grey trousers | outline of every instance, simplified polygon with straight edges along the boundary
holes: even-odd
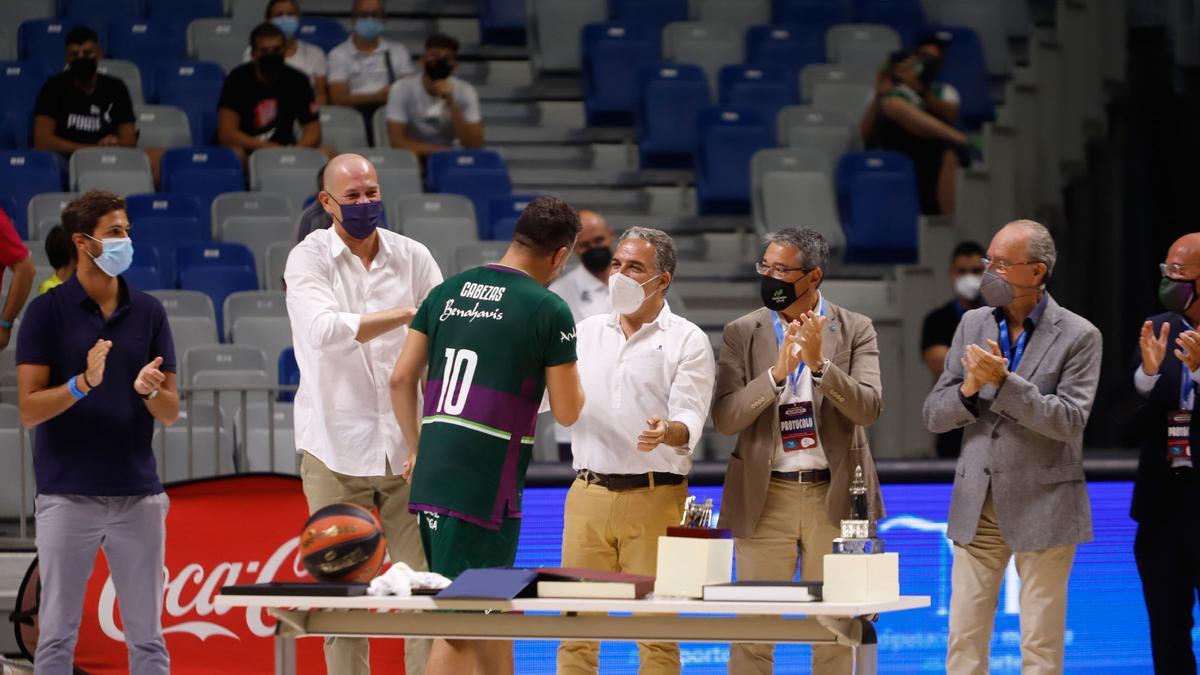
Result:
[[[35,675],[68,675],[72,672],[73,658],[81,620],[85,590],[94,565],[97,549],[104,549],[117,595],[132,675],[168,674],[170,665],[161,625],[164,586],[165,518],[170,502],[164,492],[151,495],[120,497],[95,497],[76,495],[37,495],[36,500],[36,542],[41,586],[38,642],[35,657]]]

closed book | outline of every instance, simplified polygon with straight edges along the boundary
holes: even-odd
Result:
[[[725,584],[706,585],[703,589],[703,600],[710,601],[777,602],[819,602],[822,598],[822,582],[739,581]]]
[[[365,595],[367,590],[367,584],[344,582],[266,582],[268,583],[223,586],[220,593],[224,595],[253,596],[306,596],[329,597],[352,597]]]
[[[568,598],[637,599],[645,597],[653,591],[655,577],[580,568],[542,568],[537,570],[539,574],[539,580],[537,586],[538,597]]]
[[[437,594],[438,599],[456,598],[469,599],[508,600],[520,597],[531,597],[535,589],[534,583],[538,576],[536,570],[505,568],[477,568],[463,571],[449,586]]]

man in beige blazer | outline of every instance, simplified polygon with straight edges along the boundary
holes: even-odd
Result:
[[[869,318],[830,303],[819,291],[829,254],[829,246],[820,233],[807,228],[779,230],[768,235],[766,249],[758,265],[764,306],[726,325],[719,361],[713,411],[717,431],[738,436],[724,483],[720,525],[733,531],[739,580],[793,580],[799,557],[802,580],[820,581],[823,575],[823,555],[830,553],[840,520],[849,515],[849,485],[856,467],[861,466],[867,482],[871,518],[883,518],[884,510],[876,473],[864,429],[878,418],[882,406],[877,336]],[[735,675],[773,672],[773,644],[732,645],[728,671]],[[853,658],[849,647],[817,646],[811,651],[814,674],[852,673]]]

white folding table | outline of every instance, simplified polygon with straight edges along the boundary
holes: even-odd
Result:
[[[606,600],[587,599],[441,600],[428,596],[406,597],[371,597],[252,596],[220,594],[214,599],[217,608],[261,608],[279,620],[276,635],[276,674],[289,675],[295,672],[294,638],[308,636],[406,637],[468,639],[718,642],[750,642],[840,644],[855,648],[857,674],[875,675],[877,665],[877,644],[871,618],[882,613],[929,607],[930,596],[904,596],[892,601],[859,603],[739,602],[711,602],[682,599]]]

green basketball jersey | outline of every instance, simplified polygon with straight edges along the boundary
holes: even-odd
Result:
[[[447,514],[492,529],[498,528],[505,517],[519,517],[526,469],[531,455],[537,414],[545,391],[545,368],[576,361],[575,323],[566,302],[523,272],[496,263],[459,274],[436,287],[421,305],[410,327],[429,338],[429,364],[418,456],[410,499],[410,510]]]

